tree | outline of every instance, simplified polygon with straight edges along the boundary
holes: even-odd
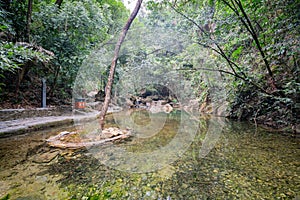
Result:
[[[25,42],[18,42],[14,43],[9,41],[15,36],[14,28],[15,24],[12,24],[10,20],[7,19],[7,15],[12,15],[0,7],[0,17],[1,21],[0,28],[0,34],[1,38],[0,45],[0,92],[5,83],[3,82],[11,82],[16,80],[15,84],[16,88],[16,95],[18,94],[20,85],[22,81],[24,76],[32,64],[43,63],[47,63],[55,55],[51,52],[39,46]],[[31,13],[32,7],[28,5],[28,13]],[[18,76],[17,79],[11,75],[17,72]],[[31,14],[27,14],[28,21],[30,21]],[[29,31],[29,25],[27,25],[28,29]]]
[[[112,61],[110,70],[107,84],[105,90],[105,98],[102,109],[100,115],[100,128],[103,129],[105,124],[105,118],[108,108],[111,98],[111,93],[115,70],[117,62],[120,49],[122,44],[131,25],[133,21],[137,15],[142,3],[142,0],[137,0],[136,5],[130,16],[125,25],[121,33],[118,41],[115,47],[114,56]]]
[[[32,26],[33,30],[33,38],[38,44],[54,52],[56,56],[52,63],[51,68],[52,73],[48,73],[47,77],[50,88],[49,92],[49,96],[55,96],[70,97],[71,92],[71,88],[76,77],[77,71],[81,65],[82,62],[97,43],[102,42],[108,37],[107,30],[108,29],[107,24],[108,19],[103,16],[103,11],[99,4],[94,0],[86,0],[84,1],[64,1],[60,8],[52,3],[41,3],[39,11],[33,13],[33,22]],[[60,87],[65,89],[59,90]]]
[[[9,93],[16,88],[20,88],[19,97],[19,102],[24,100],[28,97],[23,98],[25,91],[28,87],[32,88],[38,84],[41,77],[45,77],[47,80],[48,97],[50,98],[50,103],[70,103],[72,89],[78,70],[91,51],[99,44],[110,38],[115,32],[120,30],[129,15],[129,13],[121,1],[117,0],[46,0],[42,1],[30,0],[5,0],[0,3],[0,76],[4,97],[9,96],[4,93]],[[35,51],[38,49],[42,49],[53,52],[54,57],[44,52]],[[51,57],[51,62],[46,62],[44,58]]]
[[[269,75],[272,80],[272,82],[275,86],[274,80],[273,73],[270,67],[269,61],[267,60],[265,51],[263,49],[259,40],[258,34],[254,27],[253,23],[249,16],[246,12],[242,3],[240,0],[237,0],[231,1],[231,3],[227,0],[222,0],[222,2],[228,6],[236,15],[240,20],[251,36],[253,40],[254,40],[256,45],[263,60]]]
[[[174,10],[183,19],[174,18],[180,26],[188,27],[191,36],[191,40],[193,40],[200,45],[211,50],[223,58],[227,63],[230,70],[218,69],[220,72],[229,74],[253,86],[261,92],[271,95],[278,96],[282,96],[278,91],[281,87],[277,84],[276,71],[272,68],[276,58],[271,54],[270,49],[278,48],[279,44],[273,45],[275,39],[279,35],[284,36],[288,31],[291,37],[294,33],[286,27],[276,27],[280,19],[274,21],[279,14],[281,19],[287,18],[290,27],[294,27],[296,17],[292,8],[297,8],[297,3],[286,0],[286,3],[275,3],[258,1],[224,0],[218,1],[212,0],[208,1],[178,1],[172,2],[164,1],[164,9]],[[258,80],[255,73],[265,73],[262,71],[258,72],[257,68],[253,71],[253,65],[257,65],[261,68],[266,69],[267,75],[262,78],[269,81]],[[151,6],[155,9],[163,4],[156,5],[152,2]],[[248,61],[248,58],[254,57],[255,53],[255,59]],[[292,2],[291,6],[284,7],[284,5],[290,5]],[[283,32],[285,34],[277,34]]]
[[[100,5],[103,10],[103,15],[108,19],[107,22],[108,28],[107,33],[111,35],[113,35],[119,33],[128,18],[129,14],[130,14],[128,10],[121,1],[117,0],[96,0]]]
[[[191,73],[201,71],[205,73],[209,71],[218,71],[226,80],[227,99],[230,103],[233,117],[236,116],[242,119],[257,117],[261,115],[264,119],[268,119],[266,113],[281,110],[290,114],[287,115],[295,117],[291,121],[297,118],[295,114],[290,110],[297,110],[296,105],[299,100],[299,93],[300,89],[299,84],[299,48],[297,48],[297,43],[299,46],[299,14],[298,16],[299,1],[286,0],[280,1],[225,0],[185,1],[178,0],[174,1],[150,2],[150,5],[154,11],[150,14],[160,13],[152,18],[171,25],[176,29],[184,31],[189,34],[191,41],[209,50],[206,60],[214,60],[214,65],[209,65],[205,62],[200,64],[201,67],[190,70]],[[166,16],[160,16],[163,11]],[[277,113],[278,118],[283,115]],[[169,21],[170,15],[174,18]],[[184,26],[184,30],[180,29]],[[224,76],[226,74],[231,76]],[[289,109],[287,112],[285,108]],[[268,118],[275,118],[274,116]]]

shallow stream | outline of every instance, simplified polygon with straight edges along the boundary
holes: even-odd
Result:
[[[129,140],[114,143],[110,143],[97,147],[74,150],[52,148],[45,144],[46,139],[63,131],[74,131],[83,130],[85,126],[62,127],[46,131],[36,132],[18,136],[0,139],[0,199],[144,199],[300,199],[300,142],[299,138],[267,131],[248,123],[235,122],[222,118],[201,116],[196,119],[189,118],[179,111],[168,114],[150,114],[144,111],[134,111],[129,113],[121,113],[107,117],[107,126],[122,126],[122,128],[130,127],[135,129],[134,136]],[[157,129],[154,131],[152,122]]]

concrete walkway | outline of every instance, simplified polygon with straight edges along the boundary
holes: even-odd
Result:
[[[92,112],[84,115],[78,115],[58,116],[36,117],[20,119],[4,121],[0,121],[0,137],[5,137],[20,134],[26,133],[32,131],[41,130],[46,128],[72,124],[76,120],[84,120],[90,120],[94,119],[98,117],[99,112]]]
[[[100,113],[99,110],[91,109],[88,111],[72,110],[72,107],[63,107],[59,108],[48,108],[26,109],[4,109],[0,110],[0,138],[29,132],[34,131],[46,129],[50,127],[54,127],[74,124],[74,122],[79,122],[90,121],[98,118]],[[116,106],[110,106],[108,109],[107,114],[121,111],[122,109]]]

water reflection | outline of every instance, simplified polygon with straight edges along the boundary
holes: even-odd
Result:
[[[107,146],[94,146],[89,148],[89,152],[102,163],[118,170],[138,173],[155,171],[166,166],[180,158],[189,147],[198,131],[199,120],[195,120],[190,114],[182,111],[178,111],[171,114],[161,112],[157,113],[152,113],[145,110],[139,110],[134,112],[130,111],[121,112],[113,115],[116,123],[119,127],[123,128],[131,129],[134,134],[132,141],[121,144],[114,144]],[[91,122],[85,126],[97,128],[98,123],[96,122]],[[149,123],[144,123],[145,117],[140,117],[142,116],[149,116]],[[141,122],[136,122],[139,118]],[[134,116],[140,116],[138,119]]]
[[[222,133],[224,125],[225,125],[225,120],[224,118],[216,117],[214,118],[209,120],[208,127],[208,131],[207,129],[206,135],[202,143],[202,145],[199,152],[199,158],[203,158],[208,155],[209,152],[214,148],[220,137]]]
[[[155,135],[147,138],[135,137],[130,141],[118,144],[108,144],[98,149],[84,149],[78,150],[54,149],[43,145],[44,139],[64,130],[70,130],[70,128],[63,128],[46,133],[42,132],[26,135],[0,139],[0,153],[1,157],[0,168],[0,198],[8,194],[14,199],[20,198],[35,199],[163,199],[169,198],[174,199],[293,199],[299,196],[300,187],[299,176],[300,158],[299,139],[268,132],[261,129],[255,130],[255,127],[247,123],[233,122],[220,118],[208,118],[201,116],[196,120],[192,120],[187,116],[182,118],[180,113],[172,113],[167,117],[163,128]],[[134,119],[137,125],[146,125],[143,121],[148,115],[139,112]],[[189,126],[197,126],[198,132],[192,136],[188,131]],[[117,126],[112,115],[107,118],[111,125]],[[141,173],[141,169],[149,170],[154,168],[158,170],[145,173]],[[182,143],[189,144],[186,149],[182,148]],[[55,158],[49,158],[50,154]]]

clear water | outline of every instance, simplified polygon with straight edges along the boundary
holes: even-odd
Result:
[[[180,126],[180,113],[173,113],[165,116],[166,120],[162,129],[154,135],[147,137],[134,137],[130,140],[121,143],[102,145],[103,154],[95,154],[93,148],[89,149],[71,150],[51,148],[45,145],[45,140],[51,136],[67,130],[72,131],[77,129],[73,127],[65,127],[13,137],[0,139],[0,198],[9,197],[9,199],[300,199],[300,142],[299,138],[266,131],[247,123],[233,122],[225,119],[200,117],[196,121],[199,127],[191,142],[187,148],[173,160],[162,160],[158,163],[148,162],[141,163],[129,159],[121,159],[122,153],[119,149],[127,151],[136,155],[147,153],[147,155],[162,149],[173,141],[177,137]],[[142,111],[136,111],[130,114],[135,124],[145,127],[149,122],[149,114]],[[108,126],[117,126],[112,116],[107,117]],[[214,128],[212,123],[222,120],[222,129],[217,129],[220,123]],[[162,114],[152,115],[161,120]],[[141,173],[137,167],[148,169]],[[149,170],[155,165],[159,168],[153,171]],[[208,144],[209,148],[203,149]],[[209,138],[208,134],[214,136]]]

